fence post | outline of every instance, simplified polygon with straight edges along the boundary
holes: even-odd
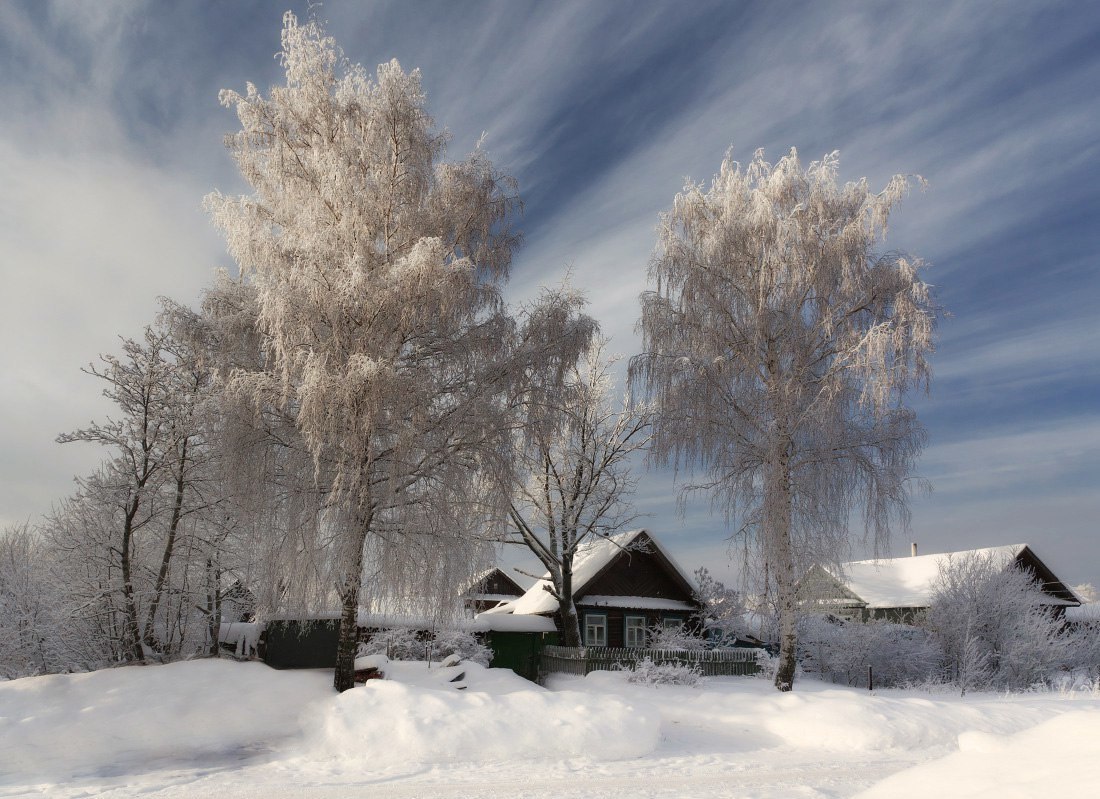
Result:
[[[873,667],[869,664],[867,668],[868,672],[868,690],[873,692]]]

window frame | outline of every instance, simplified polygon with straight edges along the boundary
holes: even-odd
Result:
[[[608,634],[608,618],[606,613],[586,613],[584,615],[584,638],[585,646],[607,646]],[[590,632],[590,628],[596,628],[602,630],[602,641],[595,642],[591,640]],[[598,624],[595,620],[599,620]]]
[[[647,619],[644,615],[632,614],[630,615],[624,615],[623,624],[623,642],[624,648],[645,648],[647,641]],[[640,633],[640,642],[631,643],[631,633],[633,630],[636,638]],[[639,624],[631,625],[632,621],[641,623]]]

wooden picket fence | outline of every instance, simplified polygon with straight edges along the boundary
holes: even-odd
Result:
[[[594,671],[622,669],[633,669],[640,660],[648,658],[658,665],[675,664],[698,667],[703,676],[748,676],[758,673],[757,653],[763,651],[753,648],[723,649],[693,651],[638,648],[588,647],[574,648],[556,646],[545,646],[541,652],[540,674],[562,673],[582,676]]]

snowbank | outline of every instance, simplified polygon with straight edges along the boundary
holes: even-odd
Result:
[[[931,796],[950,796],[956,799],[1028,799],[1056,792],[1080,797],[1095,795],[1100,781],[1100,710],[1092,708],[1068,712],[1014,735],[967,732],[958,737],[959,751],[941,759],[895,774],[859,795],[859,799],[926,799]]]
[[[486,669],[471,662],[447,669],[428,669],[424,663],[390,662],[386,668],[388,680],[372,680],[313,709],[305,724],[312,732],[305,755],[317,758],[335,757],[346,769],[349,761],[360,760],[364,765],[546,759],[559,759],[580,756],[595,760],[613,760],[643,756],[657,747],[659,732],[659,713],[648,703],[572,691],[549,692],[504,669]],[[463,673],[466,690],[458,690],[448,681]]]
[[[703,688],[629,685],[621,672],[554,678],[548,691],[501,669],[394,662],[385,664],[387,680],[374,680],[338,696],[331,690],[331,670],[275,671],[260,663],[202,660],[170,665],[120,668],[88,674],[28,678],[0,683],[0,795],[101,796],[117,799],[151,792],[168,799],[247,795],[286,799],[307,793],[320,799],[455,796],[498,799],[503,796],[573,799],[584,797],[762,797],[784,799],[797,795],[848,796],[865,789],[865,799],[941,796],[998,799],[1065,791],[1072,796],[1092,796],[1100,779],[1100,697],[1094,691],[1024,694],[936,694],[896,690],[866,692],[802,679],[793,694],[778,694],[765,679],[711,678]]]
[[[963,701],[954,696],[931,696],[915,692],[883,691],[873,693],[802,679],[793,693],[778,693],[767,679],[711,678],[703,688],[668,686],[651,687],[627,684],[622,673],[596,671],[584,678],[554,677],[550,684],[554,689],[570,689],[584,682],[586,690],[636,701],[657,702],[666,721],[695,724],[711,728],[750,729],[772,744],[834,752],[881,752],[953,747],[961,733],[968,731],[1016,731],[1040,723],[1049,713],[1040,706],[1003,700],[999,695],[979,695]]]
[[[160,665],[114,668],[86,674],[44,676],[15,680],[0,685],[0,783],[33,780],[63,781],[71,776],[103,776],[155,769],[169,763],[217,764],[300,734],[299,717],[306,706],[331,696],[331,672],[279,672],[260,664],[211,659]]]
[[[133,666],[83,674],[26,678],[0,684],[0,785],[61,782],[74,778],[102,778],[174,767],[209,767],[262,757],[354,761],[364,771],[378,771],[394,764],[562,758],[580,754],[599,761],[633,757],[649,753],[658,743],[659,714],[652,707],[615,697],[547,691],[503,669],[487,669],[469,662],[448,669],[419,663],[389,662],[385,667],[387,677],[336,696],[331,687],[331,670],[276,671],[262,664],[219,660],[200,660],[160,666]],[[462,673],[465,691],[446,681]]]

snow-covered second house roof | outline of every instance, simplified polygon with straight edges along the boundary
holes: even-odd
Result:
[[[930,606],[935,583],[943,567],[952,559],[970,556],[987,557],[1007,568],[1012,565],[1030,570],[1039,581],[1050,605],[1063,606],[1077,606],[1081,601],[1034,553],[1027,544],[1014,544],[973,550],[886,559],[854,561],[840,564],[840,568],[814,566],[801,581],[799,592],[803,604],[815,604],[823,607],[857,607],[872,611],[926,608]]]
[[[591,589],[600,585],[600,579],[614,567],[635,558],[640,562],[650,558],[680,590],[679,597],[691,597],[697,590],[693,579],[650,532],[640,529],[590,540],[581,545],[573,562],[574,603],[603,607],[693,611],[697,606],[683,598],[660,595],[665,592],[648,592],[639,590],[635,595],[609,593],[603,594],[588,594]],[[509,613],[518,615],[551,614],[558,610],[558,603],[547,589],[551,584],[548,572],[519,598],[491,610],[485,613]]]

